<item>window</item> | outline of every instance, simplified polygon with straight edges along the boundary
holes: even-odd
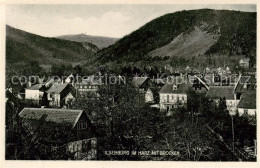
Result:
[[[169,95],[167,95],[167,102],[169,102]]]
[[[248,115],[248,109],[244,109],[244,115]]]
[[[80,122],[82,123],[78,123],[77,126],[77,130],[80,130],[88,128],[87,127],[87,123],[85,122]]]

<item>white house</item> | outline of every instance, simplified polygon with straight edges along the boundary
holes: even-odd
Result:
[[[60,83],[58,84],[54,84],[46,91],[47,95],[47,100],[49,101],[49,105],[51,106],[58,107],[63,107],[61,106],[66,105],[66,101],[67,101],[73,97],[75,97],[69,94],[70,93],[72,93],[72,88],[69,83],[63,83],[65,84]]]
[[[166,82],[166,83],[161,89],[159,92],[160,100],[159,105],[160,103],[160,109],[162,110],[166,110],[168,111],[174,108],[177,108],[182,106],[186,106],[187,102],[187,94],[186,94],[189,88],[189,86],[185,83],[182,82],[182,78],[180,77],[176,77],[171,80]]]
[[[35,85],[34,85],[30,87],[25,89],[25,99],[27,100],[31,100],[37,103],[38,105],[41,99],[42,101],[43,93],[44,95],[43,85],[41,84],[37,84]]]
[[[247,93],[242,95],[241,100],[238,105],[238,112],[239,116],[245,115],[252,116],[256,116],[256,93]]]
[[[228,110],[230,115],[234,115],[236,113],[238,102],[239,104],[239,98],[238,100],[234,90],[234,86],[210,86],[208,91],[206,95],[206,97],[207,97],[214,100],[218,103],[219,99],[221,98],[225,98],[226,102],[227,110]]]

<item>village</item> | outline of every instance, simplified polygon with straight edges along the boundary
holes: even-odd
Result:
[[[237,142],[234,133],[234,125],[237,125],[233,120],[234,116],[246,118],[250,128],[256,129],[256,71],[251,71],[255,67],[249,69],[249,58],[240,59],[239,66],[246,71],[233,73],[228,66],[215,68],[215,69],[206,68],[201,72],[196,69],[188,66],[181,71],[175,71],[170,67],[165,66],[164,69],[170,68],[171,75],[166,76],[161,74],[158,78],[144,74],[133,74],[132,76],[127,74],[113,74],[113,78],[109,78],[109,82],[104,82],[104,76],[109,76],[106,72],[100,71],[85,78],[76,78],[77,76],[73,74],[64,79],[60,79],[53,77],[39,83],[39,81],[33,84],[29,81],[24,89],[18,93],[13,93],[11,88],[6,88],[6,125],[7,137],[12,137],[6,148],[11,159],[19,156],[19,137],[12,138],[22,131],[30,140],[40,142],[39,137],[49,137],[43,150],[37,152],[50,153],[58,158],[63,153],[70,153],[71,155],[62,156],[62,159],[90,160],[101,159],[102,151],[99,147],[100,133],[97,133],[97,119],[101,111],[118,108],[115,106],[124,106],[124,104],[120,104],[122,98],[118,95],[128,96],[135,95],[136,107],[145,105],[147,110],[152,109],[151,113],[161,113],[169,117],[173,115],[180,109],[188,110],[190,101],[194,100],[189,96],[191,92],[213,102],[215,109],[224,101],[224,106],[227,111],[232,122],[231,126],[232,137],[225,142],[220,132],[214,131],[214,128],[210,128],[213,133],[219,136],[221,141],[235,157],[242,160],[256,159],[256,135],[247,137],[247,140],[242,140],[244,144],[242,145]],[[113,136],[114,129],[112,112],[108,112],[109,115],[108,120],[101,119],[101,123],[105,123],[110,121],[111,133]],[[131,130],[127,133],[121,133],[125,139],[132,140],[135,132]],[[205,108],[201,104],[197,104],[198,112],[193,113],[197,116],[204,112],[200,109]],[[97,106],[94,113],[89,106],[89,102]],[[62,135],[56,133],[58,128],[63,130]],[[121,85],[126,85],[126,90],[120,91]],[[44,129],[51,131],[48,133],[39,130]],[[118,122],[123,122],[124,115]],[[111,150],[122,150],[120,147]],[[119,89],[114,92],[109,91],[114,89]],[[102,101],[102,105],[95,103]],[[64,137],[70,137],[63,141]],[[116,88],[111,88],[113,84]],[[57,141],[57,137],[62,139]],[[119,109],[120,116],[122,114]],[[133,91],[130,93],[132,87]],[[123,92],[119,94],[117,92]]]

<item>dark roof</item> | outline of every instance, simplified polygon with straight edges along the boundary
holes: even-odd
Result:
[[[41,84],[36,84],[28,88],[25,89],[32,90],[39,90],[44,86]]]
[[[83,111],[83,110],[62,109],[47,108],[24,108],[19,114],[20,117],[28,119],[33,119],[38,120],[45,115],[46,115],[46,119],[44,120],[60,124],[66,124],[66,123],[73,126],[74,127],[81,115]]]
[[[141,87],[144,82],[148,79],[150,78],[147,77],[134,77],[132,81],[133,86],[138,88]]]
[[[62,84],[54,84],[45,92],[50,93],[54,93],[58,94],[65,89],[65,88],[68,84],[69,83],[66,83]]]
[[[5,92],[5,98],[6,98],[10,101],[15,102],[17,99],[13,93],[8,89],[6,89]]]
[[[243,94],[241,99],[238,105],[238,108],[251,109],[256,109],[256,92],[250,92],[252,93],[247,93]]]
[[[190,77],[188,80],[188,84],[189,88],[193,89],[195,92],[205,94],[207,93],[207,89],[203,83],[197,83],[197,85],[195,81],[197,80],[193,77]],[[202,78],[201,80],[206,83],[205,79]]]
[[[166,83],[161,89],[159,92],[160,93],[170,93],[174,94],[174,93],[178,94],[183,93],[187,93],[188,89],[189,91],[189,86],[184,79],[180,77],[176,77],[171,80],[166,81]],[[177,86],[177,90],[173,90],[173,85],[176,85]]]
[[[255,88],[256,80],[254,76],[241,76],[240,80],[239,80],[235,89],[236,92],[243,93],[250,92],[254,90],[255,90]],[[247,84],[247,88],[244,88],[244,85]]]
[[[229,100],[234,99],[234,86],[210,86],[208,91],[206,95],[206,97],[208,97],[214,99],[224,98]]]

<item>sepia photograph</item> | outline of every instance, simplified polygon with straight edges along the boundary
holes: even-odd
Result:
[[[4,50],[3,61],[4,93],[5,97],[1,105],[1,118],[5,126],[1,132],[4,138],[3,156],[5,161],[21,160],[62,161],[156,161],[223,162],[250,162],[257,163],[257,34],[257,3],[240,4],[236,3],[228,4],[196,3],[177,4],[171,3],[97,3],[88,4],[48,3],[4,3],[4,22],[1,31],[4,35]]]

